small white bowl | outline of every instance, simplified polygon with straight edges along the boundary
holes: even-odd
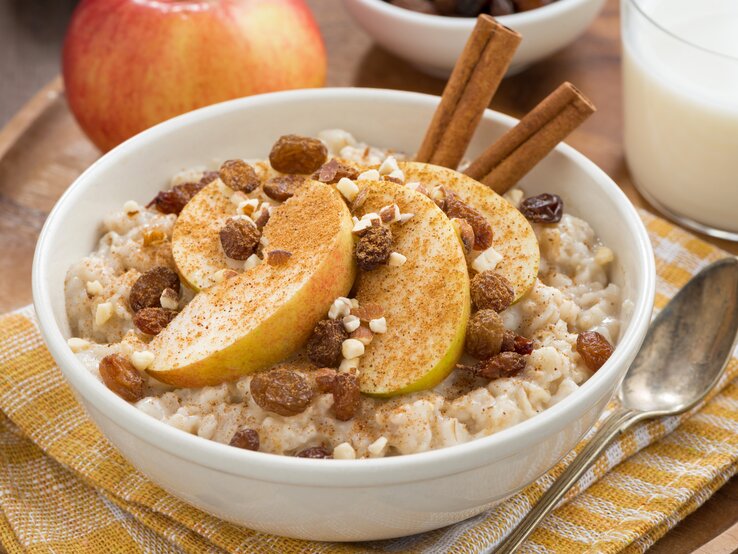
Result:
[[[439,77],[448,77],[475,24],[475,18],[462,18],[423,14],[392,5],[382,0],[343,0],[348,12],[371,37],[382,47],[409,62],[425,73]],[[500,23],[521,33],[523,39],[513,59],[508,75],[521,71],[531,64],[548,57],[572,42],[583,33],[603,7],[605,0],[559,0],[540,8],[497,18]]]
[[[619,188],[590,161],[567,145],[560,145],[522,183],[528,193],[552,192],[562,195],[568,212],[585,217],[617,256],[612,276],[631,306],[625,315],[620,340],[610,360],[581,388],[540,415],[491,436],[449,448],[405,456],[363,460],[313,460],[246,451],[213,442],[179,431],[141,412],[112,393],[81,364],[65,343],[71,332],[65,311],[64,276],[69,266],[93,250],[99,238],[99,222],[106,212],[118,210],[129,198],[146,204],[176,171],[216,159],[265,157],[276,137],[290,132],[312,135],[325,128],[345,128],[369,143],[412,153],[419,144],[438,102],[438,97],[397,91],[343,88],[295,91],[257,96],[212,106],[172,119],[137,136],[100,158],[67,190],[48,217],[37,246],[33,270],[34,302],[42,333],[55,360],[96,424],[137,469],[174,495],[223,519],[265,532],[307,539],[349,541],[398,537],[438,528],[478,514],[533,481],[569,452],[602,411],[641,344],[649,322],[654,294],[655,270],[649,239],[637,213]],[[473,156],[516,122],[512,118],[487,110],[468,153]]]

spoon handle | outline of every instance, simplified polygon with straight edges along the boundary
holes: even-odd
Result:
[[[506,539],[495,549],[487,549],[484,554],[507,554],[512,553],[523,543],[546,516],[556,507],[559,502],[572,487],[593,464],[612,441],[621,433],[640,419],[640,413],[632,410],[618,409],[608,416],[603,422],[599,429],[588,443],[544,494],[539,501],[521,521]]]

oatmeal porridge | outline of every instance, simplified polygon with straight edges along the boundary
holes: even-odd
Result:
[[[550,194],[527,198],[515,188],[495,205],[506,227],[485,218],[487,212],[461,190],[426,181],[402,155],[359,143],[347,131],[329,130],[312,139],[290,135],[278,139],[268,160],[228,160],[216,170],[195,167],[178,173],[147,207],[131,201],[104,219],[97,249],[69,269],[65,284],[67,311],[73,334],[69,344],[83,364],[109,388],[147,414],[185,432],[240,448],[313,458],[370,458],[413,453],[450,446],[489,435],[534,416],[574,392],[605,362],[620,333],[621,292],[607,275],[613,256],[586,221],[567,213],[560,198]],[[283,334],[261,311],[299,309],[289,299],[299,295],[302,322],[291,321]],[[277,290],[263,290],[259,305],[234,306],[237,287],[258,287],[262,281]],[[258,341],[231,344],[236,321],[261,334]],[[317,300],[328,287],[312,285],[313,276],[339,283],[343,293]],[[391,354],[411,328],[413,349]],[[431,272],[422,264],[437,259],[444,272]],[[181,348],[169,348],[172,337],[179,337]],[[421,296],[426,278],[433,291]],[[416,287],[410,277],[423,274]]]

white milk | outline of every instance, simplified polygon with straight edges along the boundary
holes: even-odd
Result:
[[[738,233],[738,0],[634,0],[662,29],[655,26],[624,0],[623,56],[625,119],[625,147],[627,159],[636,184],[644,194],[674,214],[720,230]]]

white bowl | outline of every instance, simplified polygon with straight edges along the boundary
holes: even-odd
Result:
[[[585,217],[616,254],[613,277],[630,303],[616,350],[606,365],[573,394],[540,415],[494,435],[454,447],[407,456],[362,460],[311,460],[241,450],[193,436],[155,420],[116,396],[86,370],[65,343],[70,333],[64,306],[64,276],[70,264],[88,254],[97,244],[100,220],[106,212],[117,210],[130,198],[145,204],[180,169],[217,159],[265,156],[276,137],[288,133],[314,134],[324,128],[343,127],[369,143],[411,152],[417,148],[439,98],[398,91],[346,88],[296,91],[256,96],[208,107],[165,122],[129,140],[97,161],[67,190],[48,217],[37,246],[33,270],[34,303],[44,337],[55,360],[96,424],[135,467],[174,495],[223,519],[265,532],[308,539],[348,541],[396,537],[438,528],[478,514],[533,481],[570,451],[603,410],[640,345],[648,325],[653,300],[655,272],[649,240],[640,219],[623,193],[597,166],[571,148],[562,144],[525,178],[524,187],[529,193],[554,192],[564,197],[567,211]],[[469,151],[472,156],[516,122],[512,118],[487,110]]]
[[[380,46],[411,63],[423,72],[439,77],[448,77],[475,24],[475,18],[458,18],[424,14],[391,5],[383,0],[343,0],[345,6],[350,14],[359,24]],[[541,8],[496,18],[501,23],[521,33],[524,38],[515,54],[508,74],[517,73],[533,63],[548,57],[572,42],[583,33],[603,7],[605,0],[559,0]]]

